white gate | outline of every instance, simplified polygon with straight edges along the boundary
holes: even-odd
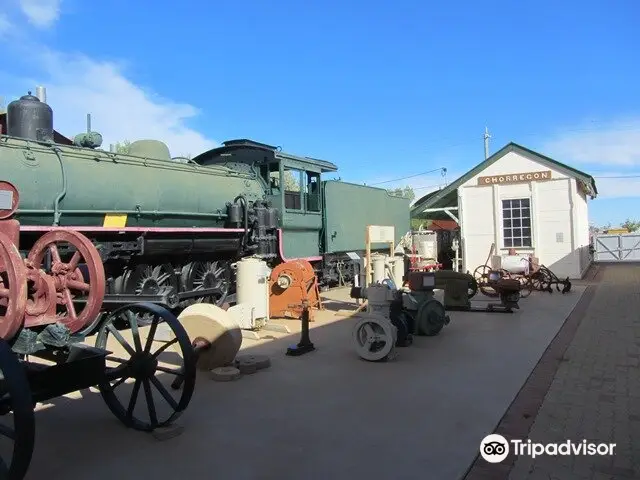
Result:
[[[625,234],[598,234],[594,236],[594,260],[597,262],[640,262],[640,233],[627,233]]]

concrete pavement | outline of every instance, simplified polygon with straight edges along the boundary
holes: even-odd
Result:
[[[542,444],[562,442],[568,440],[578,443],[584,440],[594,443],[615,443],[614,456],[541,456],[534,459],[527,456],[515,458],[512,454],[500,464],[490,464],[478,457],[465,480],[493,479],[526,480],[587,480],[640,479],[640,374],[638,370],[640,358],[640,265],[611,265],[600,267],[583,298],[538,365],[495,431],[508,439],[527,439]]]
[[[522,301],[522,309],[511,315],[501,314],[451,312],[452,321],[437,338],[418,338],[412,347],[401,349],[397,360],[382,365],[365,362],[356,357],[350,336],[355,319],[341,318],[326,311],[313,326],[310,337],[319,349],[304,357],[294,358],[283,356],[288,344],[296,343],[299,337],[274,334],[272,338],[257,342],[245,340],[244,351],[271,355],[272,368],[230,383],[216,383],[201,374],[191,405],[179,422],[186,428],[182,436],[160,443],[151,436],[127,430],[111,415],[98,395],[86,392],[83,399],[56,399],[51,407],[37,413],[38,441],[29,478],[103,479],[176,478],[205,478],[211,476],[230,480],[305,479],[414,479],[455,480],[462,476],[476,456],[480,439],[495,427],[585,289],[578,286],[570,295],[537,293]],[[347,291],[329,293],[345,301]],[[300,322],[282,321],[296,330]]]

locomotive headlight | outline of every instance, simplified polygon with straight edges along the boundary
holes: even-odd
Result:
[[[278,286],[282,289],[286,289],[291,286],[292,282],[292,281],[291,277],[285,274],[282,274],[278,277],[277,282]]]

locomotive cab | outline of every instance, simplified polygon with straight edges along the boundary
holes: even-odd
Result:
[[[321,245],[321,232],[323,228],[321,177],[323,173],[337,171],[337,166],[330,162],[308,157],[302,157],[282,152],[279,147],[265,144],[246,139],[241,139],[223,142],[223,146],[203,153],[192,160],[202,166],[213,165],[223,165],[233,170],[253,171],[264,190],[264,200],[278,211],[278,227],[281,232],[279,240],[283,260],[290,258],[311,258],[318,261],[322,252]]]

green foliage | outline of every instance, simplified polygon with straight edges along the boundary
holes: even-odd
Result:
[[[131,142],[128,140],[124,140],[114,144],[115,152],[119,154],[126,154],[130,153]],[[191,154],[186,154],[188,155],[183,155],[173,160],[179,163],[187,163],[187,160],[193,159]]]
[[[416,218],[412,218],[411,221],[411,229],[414,230],[418,230],[422,226],[423,229],[428,229],[432,222],[431,220]]]
[[[119,154],[128,154],[130,151],[131,142],[127,140],[123,140],[122,142],[118,142],[114,145],[115,147],[115,152]]]
[[[410,202],[414,200],[415,198],[415,193],[412,187],[410,186],[406,186],[403,188],[389,189],[388,192],[392,195],[406,198],[410,200]]]
[[[634,232],[637,231],[640,227],[640,221],[634,220],[627,218],[624,223],[621,224],[621,227],[626,229],[630,232]]]
[[[284,174],[284,178],[285,190],[295,192],[300,192],[300,187],[299,172],[294,170],[285,170]]]

